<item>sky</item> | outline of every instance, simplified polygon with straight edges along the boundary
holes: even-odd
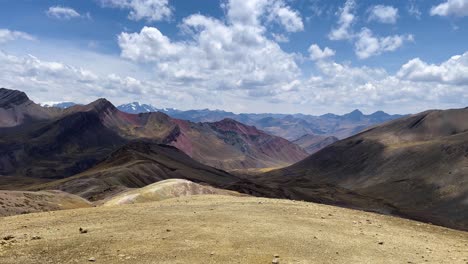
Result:
[[[203,0],[196,1],[178,0],[0,0],[0,87],[25,91],[36,103],[71,101],[78,103],[88,103],[103,97],[117,105],[136,101],[151,104],[159,108],[196,109],[219,109],[236,112],[303,113],[307,114],[344,113],[359,109],[366,113],[382,110],[391,113],[407,114],[432,109],[462,108],[468,106],[468,0],[411,0],[405,1],[383,0],[350,0],[344,1],[322,0]]]

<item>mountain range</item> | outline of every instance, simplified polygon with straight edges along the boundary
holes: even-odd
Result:
[[[228,170],[286,166],[304,158],[308,155],[302,148],[280,137],[272,136],[257,129],[229,119],[211,123],[197,123],[173,118],[161,112],[155,112],[140,114],[130,114],[122,112],[105,99],[100,99],[87,105],[77,105],[64,109],[52,107],[42,107],[34,103],[23,92],[4,89],[0,91],[2,120],[5,120],[0,127],[0,175],[18,175],[39,178],[64,178],[81,172],[95,165],[116,149],[134,140],[143,139],[159,143],[175,146],[194,159],[210,166]]]
[[[282,137],[289,140],[295,140],[307,134],[318,135],[328,137],[332,136],[341,139],[351,136],[363,130],[368,127],[391,120],[402,117],[402,115],[391,115],[382,111],[378,111],[369,115],[365,115],[360,110],[355,110],[347,114],[342,115],[328,114],[318,116],[299,114],[273,114],[269,113],[259,114],[251,114],[245,113],[237,114],[225,111],[204,109],[200,110],[189,110],[185,111],[174,109],[159,109],[151,105],[135,103],[122,105],[118,107],[122,112],[135,113],[153,112],[157,111],[165,113],[172,117],[185,120],[189,120],[193,122],[214,122],[229,118],[245,124],[254,126],[270,134]]]
[[[23,191],[36,191],[57,190],[76,195],[98,204],[124,192],[167,179],[183,179],[199,184],[243,193],[248,195],[317,202],[400,216],[468,231],[468,184],[467,180],[468,146],[468,109],[432,110],[400,118],[366,128],[361,132],[345,139],[325,135],[307,134],[292,142],[229,118],[213,122],[195,122],[175,118],[161,112],[132,114],[121,111],[104,98],[86,105],[76,105],[67,108],[43,107],[32,102],[24,92],[0,89],[0,109],[3,121],[0,127],[0,183],[2,188]],[[342,125],[363,121],[362,113],[355,111],[344,116],[328,115],[322,118],[342,120]],[[387,116],[381,112],[364,118],[366,123]],[[251,176],[243,173],[250,169],[267,172]],[[285,120],[296,120],[295,116],[284,116]]]
[[[335,137],[341,139],[351,136],[363,130],[368,127],[388,121],[402,117],[404,115],[391,115],[381,111],[366,115],[357,109],[347,114],[342,115],[326,114],[318,116],[301,114],[280,114],[266,113],[256,114],[246,113],[236,114],[228,111],[204,109],[198,110],[180,110],[172,108],[158,108],[152,105],[135,102],[116,106],[120,111],[128,113],[135,114],[154,112],[162,112],[174,118],[196,122],[216,122],[227,118],[232,119],[245,124],[257,127],[257,128],[273,135],[279,136],[291,141],[296,140],[305,135],[309,134],[327,137]],[[54,107],[65,108],[75,105],[74,103],[66,102],[49,105]]]

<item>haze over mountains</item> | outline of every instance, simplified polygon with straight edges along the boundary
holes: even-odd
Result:
[[[332,136],[341,139],[348,137],[357,133],[370,126],[402,117],[404,115],[391,115],[384,112],[380,111],[367,115],[358,110],[343,115],[327,114],[319,116],[300,114],[282,114],[262,113],[258,114],[248,113],[237,114],[221,110],[212,110],[208,109],[196,110],[181,110],[170,108],[160,108],[147,104],[141,104],[137,102],[124,104],[117,107],[120,111],[133,114],[156,112],[162,112],[174,118],[196,122],[214,122],[229,118],[245,124],[254,126],[273,135],[279,136],[292,141],[308,134],[324,136]],[[50,105],[54,107],[67,108],[76,104],[66,102]]]

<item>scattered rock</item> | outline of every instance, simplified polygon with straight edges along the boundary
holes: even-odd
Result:
[[[33,240],[39,240],[43,238],[39,236],[38,236],[34,236],[30,239]]]
[[[166,232],[171,232],[171,229],[166,229]]]
[[[379,245],[383,245],[385,243],[383,242],[378,242]]]
[[[83,234],[88,233],[88,230],[86,229],[84,229],[80,227],[79,230],[80,233]]]
[[[13,237],[15,236],[9,235],[4,237],[3,236],[3,240],[8,241],[16,237]]]
[[[90,262],[95,262],[96,260],[96,258],[92,257],[87,260]]]

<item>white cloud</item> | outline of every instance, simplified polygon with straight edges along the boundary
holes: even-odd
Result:
[[[94,98],[106,97],[111,100],[117,98],[122,102],[121,98],[130,98],[135,94],[134,98],[157,98],[158,101],[163,101],[170,98],[173,101],[177,101],[187,97],[189,95],[173,90],[169,91],[165,89],[157,82],[140,80],[129,76],[123,76],[112,73],[106,74],[98,74],[90,70],[56,61],[45,61],[31,55],[21,57],[0,51],[0,82],[3,87],[22,90],[28,93],[32,98],[38,102],[55,101],[70,101],[87,103]]]
[[[394,24],[396,23],[398,16],[398,9],[391,6],[378,5],[371,7],[369,11],[370,12],[369,21],[377,21],[381,23]]]
[[[304,27],[301,16],[297,11],[293,10],[289,7],[282,1],[269,1],[273,3],[269,10],[270,14],[270,19],[273,20],[277,19],[281,25],[283,25],[288,32],[294,32],[303,31]]]
[[[410,42],[414,40],[414,36],[410,34],[402,35],[396,35],[380,37],[374,36],[371,30],[367,28],[362,28],[360,32],[356,33],[352,28],[353,24],[357,18],[354,13],[356,4],[354,0],[347,0],[342,8],[340,8],[338,26],[332,29],[328,35],[329,40],[349,40],[353,42],[355,47],[355,52],[358,58],[363,59],[378,55],[384,52],[394,51],[400,47],[406,42]],[[384,23],[392,23],[398,17],[398,10],[392,7],[386,6],[375,6],[369,10],[371,13],[370,20],[377,20]]]
[[[231,23],[232,23],[259,27],[263,22],[276,22],[283,26],[286,31],[291,32],[303,31],[304,27],[301,15],[296,11],[287,6],[284,0],[251,0],[247,1],[243,0],[229,0],[222,5],[227,12],[227,16]]]
[[[354,35],[352,31],[351,32],[351,27],[354,22],[356,18],[353,13],[356,4],[354,0],[347,0],[343,7],[340,10],[338,23],[337,27],[332,29],[328,35],[329,39],[334,40],[342,40],[351,39]]]
[[[289,38],[286,35],[282,34],[272,33],[272,36],[275,41],[279,43],[284,43],[289,42]]]
[[[468,51],[465,54],[454,56],[438,65],[434,64],[429,64],[418,58],[413,59],[403,65],[397,74],[399,78],[413,81],[426,82],[436,82],[444,84],[461,85],[468,85]]]
[[[323,50],[316,44],[314,44],[310,46],[308,50],[309,51],[310,57],[313,60],[321,60],[335,55],[335,51],[327,47],[326,46]]]
[[[76,18],[81,16],[77,11],[73,9],[68,7],[56,6],[51,6],[46,12],[46,14],[50,17],[58,19],[67,20],[71,19],[72,18]]]
[[[437,15],[440,16],[456,16],[461,17],[468,16],[468,0],[445,0],[447,1],[431,8],[430,13],[433,16]]]
[[[409,14],[417,18],[417,19],[421,19],[421,16],[422,14],[418,6],[416,5],[415,0],[410,0],[409,3],[407,10]]]
[[[0,44],[19,39],[32,40],[36,39],[35,38],[29,34],[19,31],[12,31],[8,29],[4,29],[0,28]]]
[[[364,59],[389,51],[393,51],[401,47],[405,41],[413,41],[413,35],[396,35],[384,37],[375,37],[370,29],[364,27],[358,35],[355,44],[355,52],[359,59]]]
[[[367,111],[383,110],[400,113],[412,113],[435,108],[452,108],[456,106],[462,106],[468,104],[468,96],[465,92],[468,88],[468,82],[459,80],[457,85],[446,82],[424,82],[416,80],[401,78],[400,74],[392,75],[380,68],[360,67],[354,67],[349,64],[342,64],[331,61],[317,61],[317,74],[304,81],[299,92],[301,96],[295,103],[313,106],[319,106],[326,111],[330,109],[342,109],[344,105],[346,110],[357,108]],[[456,75],[456,70],[450,74]],[[294,95],[289,98],[296,98]]]
[[[172,15],[172,8],[169,4],[169,0],[100,0],[101,4],[106,7],[110,7],[124,9],[129,9],[130,11],[128,18],[135,21],[144,20],[150,22],[166,20],[170,19]]]
[[[278,44],[266,36],[268,32],[263,24],[271,21],[268,6],[272,1],[250,1],[230,0],[224,7],[228,9],[226,21],[197,14],[189,16],[182,21],[181,28],[191,39],[183,41],[173,41],[154,27],[145,27],[138,33],[121,33],[118,38],[122,57],[138,62],[152,63],[158,77],[169,81],[214,90],[229,90],[241,96],[251,96],[255,97],[272,96],[295,89],[297,85],[290,85],[300,76],[300,70],[295,61],[296,54],[285,53]],[[286,31],[292,30],[285,26]],[[280,5],[283,9],[288,7]],[[280,18],[278,22],[283,23]]]

